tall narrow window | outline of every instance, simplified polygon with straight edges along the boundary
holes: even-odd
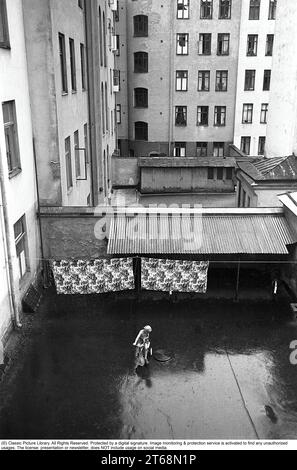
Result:
[[[249,20],[259,20],[260,14],[260,0],[250,0],[249,15]]]
[[[27,258],[28,260],[27,251],[27,240],[26,225],[25,216],[22,216],[14,225],[14,233],[16,253],[17,258],[18,262],[19,275],[19,279],[22,279],[28,270],[28,265]]]
[[[75,168],[76,178],[80,177],[81,175],[80,153],[79,147],[79,132],[77,129],[74,134],[74,143],[75,161]]]
[[[139,140],[148,141],[148,124],[145,122],[137,121],[139,122],[135,122],[135,140]]]
[[[212,167],[208,167],[208,180],[213,180],[214,178],[214,168]]]
[[[71,84],[72,90],[73,92],[77,91],[76,74],[76,68],[75,49],[74,40],[70,38],[69,41],[70,59],[71,79]]]
[[[197,126],[208,126],[208,122],[209,108],[208,106],[198,106],[197,109]]]
[[[107,63],[107,47],[106,42],[107,34],[106,27],[105,14],[103,11],[103,51],[104,67],[106,67]]]
[[[220,70],[216,71],[216,85],[215,90],[221,92],[225,92],[227,91],[228,83],[228,71],[224,70]]]
[[[251,137],[249,136],[244,136],[242,137],[241,138],[241,150],[244,154],[249,155],[250,153],[250,149]]]
[[[225,55],[229,55],[229,48],[230,38],[230,34],[225,33],[223,34],[218,34],[217,53],[217,55],[221,55],[219,56]]]
[[[134,72],[137,73],[147,73],[148,71],[148,53],[144,52],[138,52],[134,53]]]
[[[219,19],[230,19],[231,17],[231,0],[220,0],[219,9]]]
[[[99,6],[99,43],[100,61],[100,65],[103,66],[103,46],[102,29],[102,22],[101,9]]]
[[[247,46],[247,56],[257,56],[258,37],[258,35],[248,35]]]
[[[269,8],[268,19],[271,20],[275,20],[276,18],[276,14],[277,0],[270,0],[269,4]]]
[[[184,142],[175,142],[174,147],[174,157],[185,157],[186,155],[186,143]]]
[[[211,55],[211,33],[201,33],[199,34],[198,49],[198,54],[201,55]]]
[[[254,91],[255,87],[255,79],[256,71],[254,70],[246,70],[245,73],[245,81],[244,90],[247,91]]]
[[[137,108],[147,108],[148,106],[148,89],[146,88],[135,88],[134,93],[134,106]]]
[[[201,141],[196,143],[196,156],[199,157],[207,157],[208,143],[206,142]]]
[[[117,104],[116,107],[116,122],[117,124],[121,124],[121,104]]]
[[[216,157],[224,157],[224,142],[214,142],[213,145],[213,156]]]
[[[243,104],[242,121],[242,123],[249,124],[253,123],[252,122],[253,114],[253,104]]]
[[[187,91],[188,89],[188,71],[184,70],[179,70],[177,71],[176,72],[176,91]]]
[[[215,106],[214,117],[214,126],[218,126],[218,127],[227,125],[226,124],[226,107],[224,106]]]
[[[266,50],[265,55],[268,56],[272,56],[273,54],[274,34],[267,34],[266,43]]]
[[[266,136],[265,138],[265,136],[261,136],[259,137],[258,148],[258,155],[264,155],[265,151]]]
[[[222,167],[218,167],[217,170],[217,180],[223,180],[223,176],[224,170]]]
[[[66,58],[65,37],[63,34],[59,33],[59,48],[60,62],[61,76],[62,92],[64,93],[68,93],[67,73]]]
[[[186,126],[187,124],[187,107],[185,106],[176,106],[175,109],[175,125],[178,126]]]
[[[89,163],[89,146],[88,129],[88,125],[86,122],[84,125],[84,139],[85,155],[85,159],[86,163]]]
[[[207,93],[210,89],[210,71],[199,70],[198,73],[198,91],[207,91]]]
[[[189,34],[185,33],[178,33],[176,36],[176,54],[179,55],[186,55],[188,54],[189,46]]]
[[[213,3],[213,1],[211,0],[201,0],[200,3],[200,18],[203,19],[212,19]]]
[[[189,0],[177,0],[177,19],[188,19],[189,17]]]
[[[105,134],[105,107],[104,100],[105,102],[104,95],[104,87],[102,82],[101,85],[101,111],[102,129],[102,133]]]
[[[148,16],[144,15],[137,15],[133,17],[134,25],[134,37],[147,37],[148,35]]]
[[[80,48],[81,66],[81,77],[82,89],[83,91],[86,90],[86,72],[85,53],[85,48],[84,44],[80,44]]]
[[[21,169],[19,150],[17,123],[15,107],[15,102],[13,101],[3,102],[2,107],[3,114],[4,130],[6,147],[6,151],[8,167],[9,172],[10,176],[12,176],[20,171]]]
[[[8,48],[10,47],[9,36],[8,23],[7,19],[6,0],[0,0],[0,48]]]
[[[260,123],[265,124],[267,123],[268,107],[268,103],[262,103],[261,106]]]
[[[270,89],[271,72],[271,70],[264,70],[263,85],[263,91],[269,91]]]
[[[105,115],[106,129],[108,132],[109,128],[109,123],[108,106],[108,99],[107,88],[107,84],[105,81]]]
[[[67,137],[65,140],[65,156],[66,172],[67,190],[69,191],[73,186],[72,168],[71,153],[71,148],[70,137]]]

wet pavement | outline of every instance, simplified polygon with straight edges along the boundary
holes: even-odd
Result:
[[[137,302],[129,299],[97,296],[58,296],[48,290],[37,315],[27,316],[23,330],[14,337],[15,348],[8,351],[11,359],[0,384],[0,439],[7,439],[209,439],[284,439],[297,438],[297,366],[290,363],[290,342],[297,339],[297,325],[290,321],[289,303],[213,301],[194,300],[172,303],[167,300]],[[135,375],[132,345],[138,330],[146,324],[153,326],[151,338],[154,351],[162,348],[172,354],[172,359],[164,363],[151,359],[149,366],[141,369]]]

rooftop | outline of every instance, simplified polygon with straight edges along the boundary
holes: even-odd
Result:
[[[231,157],[213,157],[209,158],[191,157],[140,157],[138,160],[139,167],[228,167],[235,168],[236,164],[235,159]]]
[[[240,169],[255,181],[279,181],[286,180],[297,181],[297,158],[294,154],[289,156],[269,158],[263,158],[255,157],[254,159],[250,158],[246,159],[238,159],[237,164]]]

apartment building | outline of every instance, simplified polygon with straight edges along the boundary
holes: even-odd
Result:
[[[119,30],[123,53],[118,59],[118,66],[128,81],[128,90],[124,86],[118,95],[117,106],[121,109],[123,124],[119,123],[119,133],[121,154],[139,156],[155,152],[177,157],[190,156],[224,156],[228,154],[228,144],[233,142],[237,72],[241,10],[241,2],[219,0],[194,2],[189,0],[143,2],[135,0],[121,0],[119,12]]]
[[[86,1],[82,0],[27,0],[23,5],[32,115],[39,184],[40,201],[42,205],[71,206],[79,206],[94,205],[107,199],[109,191],[109,181],[110,155],[115,151],[115,103],[113,87],[114,53],[113,43],[114,13],[111,0]]]
[[[23,22],[22,0],[0,0],[0,154],[0,342],[4,339],[12,324],[18,326],[20,322],[19,315],[21,308],[21,300],[30,283],[35,283],[39,272],[40,254],[39,228],[37,220],[37,194],[35,180],[33,141],[29,90]]]
[[[267,0],[253,0],[242,2],[242,7],[240,23],[239,52],[236,103],[234,138],[234,143],[245,155],[265,155],[266,130],[268,119],[270,102],[271,78],[274,53],[276,14],[277,1]]]

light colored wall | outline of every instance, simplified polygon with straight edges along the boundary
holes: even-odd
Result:
[[[23,22],[22,0],[12,0],[7,3],[8,22],[10,34],[10,50],[0,49],[0,102],[15,100],[21,166],[23,170],[9,180],[7,162],[2,110],[0,110],[0,154],[4,167],[4,182],[6,186],[10,231],[7,235],[7,241],[10,245],[13,255],[14,278],[20,303],[21,297],[28,286],[35,278],[39,267],[40,257],[38,225],[36,216],[37,204],[33,148],[31,116],[29,92]],[[19,278],[14,238],[13,225],[25,214],[27,230],[28,254],[27,262],[29,267],[29,271],[20,283]],[[6,329],[10,319],[11,312],[9,308],[6,269],[1,271],[0,290],[0,332]],[[0,266],[5,267],[5,249],[1,232],[4,226],[0,224]]]
[[[240,148],[242,136],[251,136],[251,142],[250,155],[258,155],[258,146],[259,136],[266,136],[266,124],[260,124],[261,103],[269,103],[271,94],[269,91],[263,91],[263,77],[265,69],[272,69],[272,57],[265,56],[266,42],[267,34],[274,34],[276,20],[268,20],[269,0],[261,0],[260,20],[249,20],[249,1],[243,1],[241,14],[239,56],[237,84],[236,103],[234,138],[234,144]],[[252,57],[246,56],[247,48],[247,38],[249,34],[258,34],[258,47],[257,56]],[[252,70],[256,70],[255,85],[255,91],[244,91],[245,77],[245,70]],[[242,112],[244,103],[251,103],[254,105],[253,112],[253,120],[252,124],[242,124]],[[274,44],[274,54],[276,53]],[[272,75],[275,73],[273,69]]]
[[[297,56],[296,52],[297,32],[296,26],[297,8],[297,2],[293,0],[278,0],[278,7],[276,25],[275,52],[273,60],[273,71],[271,85],[271,96],[269,120],[267,128],[267,139],[266,146],[268,156],[289,155],[297,151],[297,113],[296,109],[297,95]]]
[[[112,182],[113,186],[134,186],[138,185],[139,181],[139,175],[138,160],[135,158],[130,158],[118,157],[120,158],[112,157]]]

